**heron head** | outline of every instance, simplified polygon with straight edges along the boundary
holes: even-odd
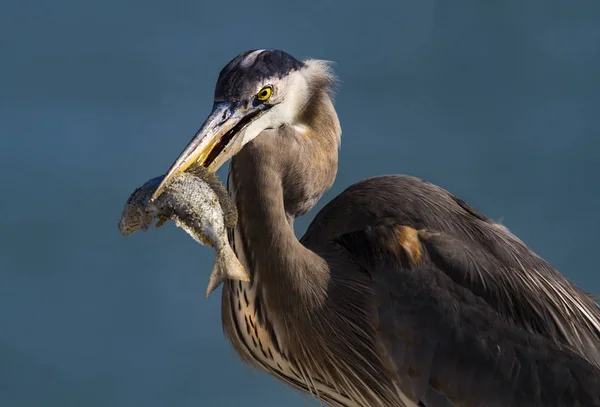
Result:
[[[219,74],[214,93],[214,103],[212,111],[196,134],[173,164],[154,194],[153,199],[157,197],[172,178],[192,167],[201,165],[214,172],[235,155],[249,142],[256,138],[264,130],[278,128],[285,125],[295,126],[301,133],[305,127],[302,117],[315,93],[328,94],[335,82],[335,78],[329,69],[329,65],[326,61],[314,60],[299,61],[287,53],[277,50],[252,50],[240,54],[226,65]]]

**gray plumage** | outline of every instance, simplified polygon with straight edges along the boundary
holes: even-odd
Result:
[[[214,171],[231,158],[228,187],[239,212],[239,221],[229,232],[229,240],[238,258],[251,275],[250,282],[226,281],[222,296],[222,319],[225,332],[242,359],[302,391],[310,393],[330,406],[390,407],[395,406],[600,406],[600,312],[597,304],[507,230],[445,190],[419,179],[401,175],[375,177],[352,185],[319,212],[300,241],[293,232],[293,220],[307,212],[331,186],[336,176],[341,130],[331,97],[336,80],[327,62],[313,60],[298,61],[280,51],[258,50],[241,54],[222,70],[215,89],[215,109],[167,173],[165,183],[181,172],[202,165]]]
[[[226,227],[234,227],[237,221],[237,210],[223,186],[215,175],[206,171],[203,167],[197,167],[189,173],[185,173],[175,177],[158,199],[150,201],[151,196],[164,178],[163,176],[151,179],[132,193],[125,204],[119,223],[119,229],[123,235],[128,235],[139,229],[147,231],[157,218],[157,228],[169,219],[185,231],[197,242],[215,249],[216,255],[206,290],[207,297],[226,279],[249,281],[249,274],[240,263],[228,243]]]
[[[297,71],[305,66],[303,62],[299,61],[290,55],[282,51],[261,52],[261,50],[250,50],[239,55],[235,58],[222,69],[219,75],[215,89],[214,96],[216,100],[241,101],[245,101],[254,96],[256,84],[265,82],[272,78],[282,79],[293,71]]]

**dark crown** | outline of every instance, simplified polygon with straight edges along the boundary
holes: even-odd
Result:
[[[280,79],[286,76],[291,72],[302,68],[305,64],[283,51],[277,50],[265,50],[259,53],[255,53],[256,50],[249,50],[237,56],[222,69],[219,75],[215,89],[215,98],[230,100],[240,100],[246,98],[256,91],[256,83],[262,83],[268,78],[276,78]]]

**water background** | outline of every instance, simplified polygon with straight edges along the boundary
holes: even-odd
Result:
[[[502,221],[527,244],[585,290],[600,293],[597,257],[600,241],[600,159],[600,1],[380,1],[303,0],[287,1],[115,1],[3,1],[0,5],[0,301],[0,406],[10,407],[311,406],[318,405],[270,377],[242,365],[221,332],[220,289],[207,300],[203,294],[214,254],[171,225],[161,230],[123,238],[116,227],[125,200],[134,187],[166,170],[211,110],[213,85],[221,67],[244,49],[281,48],[295,56],[333,60],[342,82],[336,104],[344,132],[337,183],[314,210],[296,223],[300,236],[317,209],[351,183],[377,174],[406,173],[421,177],[452,191],[489,216]]]

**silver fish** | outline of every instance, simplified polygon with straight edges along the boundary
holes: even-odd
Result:
[[[119,230],[124,235],[128,235],[140,229],[146,232],[157,218],[157,229],[170,219],[179,227],[183,229],[199,243],[214,248],[217,253],[206,291],[206,298],[226,279],[250,281],[250,276],[233,251],[227,239],[227,227],[233,228],[237,222],[237,210],[229,195],[215,174],[209,172],[203,167],[198,167],[176,177],[159,197],[150,202],[150,198],[164,177],[162,176],[151,179],[132,193],[126,203],[119,222]]]

